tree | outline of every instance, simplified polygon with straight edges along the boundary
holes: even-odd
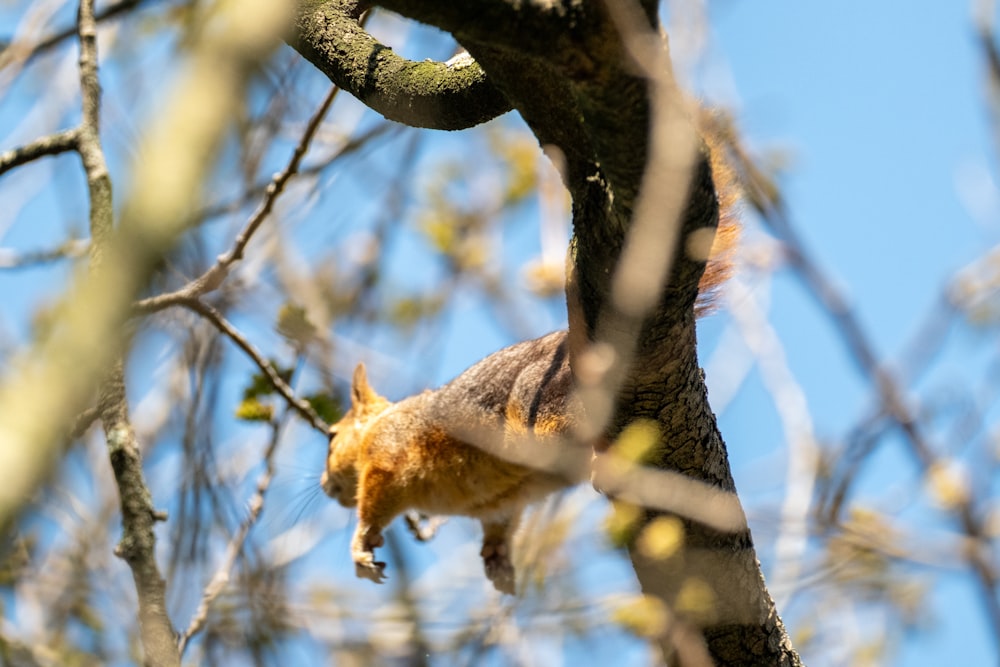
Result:
[[[674,558],[650,557],[634,547],[631,551],[643,589],[670,609],[694,586],[704,586],[712,619],[698,621],[715,662],[777,664],[798,662],[765,587],[741,510],[716,499],[736,491],[697,360],[694,330],[695,300],[705,260],[688,250],[719,218],[708,154],[697,146],[696,132],[673,82],[665,53],[656,47],[657,2],[633,6],[595,3],[572,6],[486,2],[454,7],[431,6],[424,2],[385,3],[388,8],[452,32],[476,61],[449,65],[403,62],[363,31],[357,19],[366,7],[356,2],[302,3],[296,22],[296,49],[334,80],[388,118],[419,126],[456,130],[492,118],[512,106],[523,116],[542,145],[553,147],[563,158],[564,180],[573,200],[574,234],[571,244],[570,347],[591,425],[580,436],[584,441],[615,440],[630,423],[647,419],[657,432],[648,463],[662,470],[681,471],[706,485],[701,494],[731,514],[707,523],[682,516],[684,550]],[[646,501],[647,518],[635,530],[678,516]],[[691,642],[679,642],[672,629],[661,637],[665,657]],[[607,480],[627,493],[635,483]]]
[[[121,635],[106,629],[138,607],[140,624],[134,628],[147,664],[178,664],[182,655],[199,654],[207,662],[280,659],[299,642],[364,660],[401,656],[423,664],[432,645],[486,652],[517,601],[442,640],[425,621],[431,601],[410,570],[420,559],[395,533],[388,535],[397,581],[382,621],[345,601],[353,581],[306,596],[297,567],[325,530],[291,516],[264,522],[287,495],[272,486],[289,440],[316,454],[325,429],[338,413],[339,381],[359,354],[349,340],[432,339],[451,313],[456,288],[481,292],[514,330],[523,327],[525,294],[510,277],[517,271],[489,240],[533,203],[538,180],[543,205],[558,209],[562,201],[533,144],[548,154],[569,194],[573,221],[567,293],[572,358],[588,421],[577,437],[606,454],[594,464],[596,485],[612,498],[611,540],[626,547],[644,595],[618,613],[624,624],[656,645],[661,658],[682,664],[800,664],[765,584],[697,357],[697,288],[719,212],[710,158],[700,133],[708,128],[741,180],[750,206],[781,241],[806,284],[835,316],[864,371],[874,379],[883,413],[898,424],[973,549],[965,559],[990,608],[997,606],[983,517],[903,401],[903,387],[878,362],[860,325],[809,257],[772,176],[751,157],[726,116],[697,112],[678,88],[660,32],[657,3],[392,0],[373,4],[448,33],[466,52],[440,61],[404,59],[367,31],[368,5],[354,0],[304,0],[293,10],[281,3],[147,3],[128,0],[96,11],[83,0],[76,30],[40,38],[31,34],[30,14],[2,58],[8,73],[58,68],[46,55],[78,42],[81,113],[72,130],[60,130],[0,155],[0,174],[28,179],[40,157],[76,152],[89,193],[88,238],[14,260],[16,265],[79,263],[79,275],[62,277],[70,287],[35,313],[31,341],[10,353],[0,390],[0,467],[11,472],[0,495],[0,519],[12,538],[4,556],[13,598],[21,608],[44,599],[44,581],[70,582],[63,595],[43,605],[60,630],[1,632],[0,655],[23,664],[122,660]],[[558,537],[573,530],[557,499],[526,532],[522,571],[544,583],[523,596],[592,635],[598,622],[574,615],[574,600],[590,600],[586,585],[559,584]],[[879,604],[891,607],[894,586],[877,518],[839,519],[839,507],[817,517],[834,573],[863,555],[877,572],[845,576],[843,588],[871,581]],[[116,121],[148,114],[130,172],[121,168],[124,136],[119,126],[108,136],[108,102],[102,112],[100,86],[142,70],[128,56],[170,48],[187,63],[170,87],[133,100],[116,83]],[[464,131],[514,109],[532,137],[515,132],[511,121],[491,124],[478,141],[472,176],[463,160],[428,162],[425,135],[401,127]],[[99,587],[105,579],[121,590],[120,571],[106,560],[113,516],[122,518],[117,553],[131,567],[135,600],[128,609],[112,609]],[[532,269],[535,312],[559,312],[562,291],[550,246]],[[142,36],[144,12],[161,24],[133,42],[109,40],[114,77],[98,70],[97,23],[124,18],[127,32]],[[389,121],[369,115],[351,125],[348,101],[334,123],[323,123],[340,89]],[[438,255],[426,272],[413,252],[399,269],[400,247],[421,239]],[[149,382],[146,351],[165,346],[161,367],[174,377]],[[333,206],[316,205],[331,196],[365,225],[328,222]],[[321,624],[291,610],[305,600],[310,613],[345,628],[316,641]],[[306,118],[304,99],[316,99],[319,70],[335,84]],[[61,158],[52,177],[53,190],[72,190],[72,172]],[[831,504],[842,503],[852,472],[831,476]],[[29,574],[51,561],[59,572],[33,587]],[[411,367],[442,344],[415,346]],[[100,491],[110,468],[120,500]],[[110,191],[129,172],[125,196],[116,204]]]

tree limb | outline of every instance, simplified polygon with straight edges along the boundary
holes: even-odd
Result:
[[[307,0],[299,4],[295,38],[289,43],[335,83],[387,118],[416,127],[446,130],[463,129],[492,119],[510,110],[510,104],[505,97],[487,78],[479,64],[469,59],[459,59],[444,63],[428,61],[418,62],[403,59],[370,35],[358,21],[358,2],[354,0]]]
[[[76,150],[79,144],[80,136],[79,127],[43,137],[23,146],[0,153],[0,175],[14,168],[35,160],[41,157],[55,155]]]
[[[214,327],[233,341],[240,349],[244,351],[265,375],[274,388],[303,419],[326,438],[329,434],[329,425],[318,414],[307,401],[297,398],[293,390],[281,377],[274,367],[218,310],[198,299],[188,298],[179,300],[175,305],[180,305],[200,315],[210,322]]]
[[[114,228],[110,180],[98,140],[99,97],[93,0],[83,0],[80,13],[81,75],[83,114],[79,152],[87,174],[92,234],[91,255],[92,270],[75,281],[57,306],[55,324],[9,365],[0,387],[0,467],[8,477],[0,489],[0,526],[10,525],[59,459],[57,446],[64,440],[67,424],[93,400],[95,388],[103,382],[100,403],[111,459],[121,491],[124,534],[119,551],[132,567],[139,597],[141,629],[147,661],[174,666],[180,662],[162,600],[162,584],[153,557],[152,522],[163,517],[153,509],[142,484],[138,445],[127,421],[121,359],[128,336],[125,324],[133,298],[152,273],[157,262],[184,231],[209,175],[215,151],[243,96],[250,77],[285,25],[284,4],[260,0],[243,0],[238,8],[226,6],[216,17],[217,23],[194,43],[191,58],[140,152],[143,158],[136,163],[133,192],[123,209],[122,224]]]
[[[152,667],[172,667],[180,664],[179,652],[173,642],[174,630],[166,610],[166,585],[156,562],[154,525],[158,517],[144,476],[140,449],[129,418],[125,386],[123,352],[118,348],[99,392],[98,411],[106,436],[109,455],[119,492],[122,515],[122,537],[115,552],[128,563],[134,579],[139,605],[140,633],[147,661]],[[80,72],[83,111],[77,147],[82,159],[90,193],[91,273],[100,274],[104,269],[104,247],[113,232],[113,211],[110,179],[100,141],[100,85],[98,74],[96,22],[93,13],[93,0],[82,0],[79,10]]]

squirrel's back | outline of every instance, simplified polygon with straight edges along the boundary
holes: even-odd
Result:
[[[564,434],[572,424],[576,413],[572,389],[573,383],[568,356],[566,331],[558,331],[536,339],[509,346],[481,360],[449,383],[434,392],[434,405],[440,419],[454,424],[457,419],[469,425],[500,428],[539,435]]]

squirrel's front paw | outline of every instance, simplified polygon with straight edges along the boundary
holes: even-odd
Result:
[[[513,566],[508,557],[508,549],[506,544],[484,544],[481,553],[486,575],[499,592],[511,595],[515,595],[515,575]]]
[[[374,560],[374,555],[371,551],[354,555],[354,560],[356,571],[356,576],[360,578],[367,579],[379,584],[383,583],[386,578],[384,571],[386,564],[385,562],[379,562]]]

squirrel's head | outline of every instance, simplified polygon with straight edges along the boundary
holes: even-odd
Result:
[[[358,468],[358,458],[363,455],[363,441],[368,425],[392,403],[376,393],[369,385],[364,364],[360,362],[353,373],[351,392],[351,406],[340,421],[329,428],[330,440],[325,469],[321,477],[321,485],[325,493],[345,507],[352,507],[357,504]]]

